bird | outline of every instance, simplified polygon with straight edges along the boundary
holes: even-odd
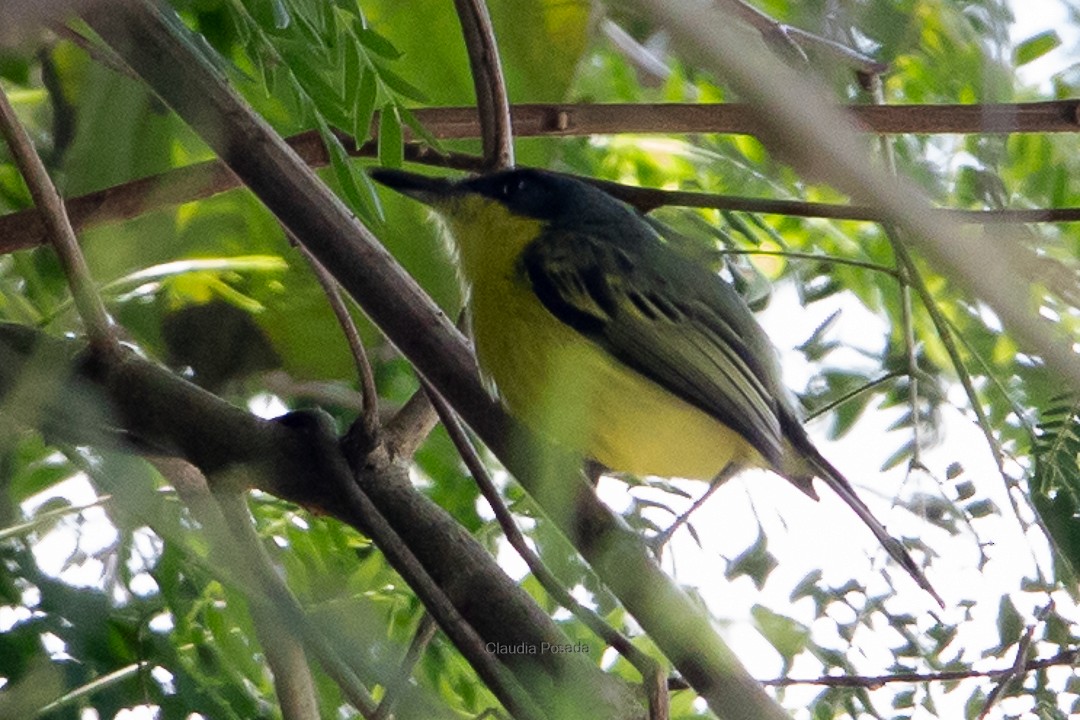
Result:
[[[573,176],[534,168],[520,167],[454,180],[381,167],[370,170],[372,179],[431,208],[448,235],[465,295],[476,357],[483,378],[507,409],[530,429],[618,473],[714,481],[747,467],[771,469],[816,501],[813,479],[820,478],[856,513],[896,562],[944,608],[944,604],[905,547],[877,520],[842,473],[820,453],[805,430],[795,398],[783,384],[777,351],[739,293],[723,277],[675,251],[642,214],[604,191]]]

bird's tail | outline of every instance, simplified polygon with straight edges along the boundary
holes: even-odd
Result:
[[[806,438],[804,442],[794,442],[799,456],[805,461],[816,476],[821,478],[865,523],[889,554],[912,578],[920,587],[930,594],[943,609],[945,604],[901,542],[894,538],[877,519],[863,501],[859,498],[850,482]]]

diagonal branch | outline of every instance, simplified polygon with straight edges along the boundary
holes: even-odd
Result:
[[[842,44],[807,31],[780,22],[743,0],[716,0],[717,4],[728,9],[742,20],[759,31],[767,43],[783,43],[782,47],[805,58],[802,45],[812,46],[838,58],[858,72],[873,76],[880,75],[888,70],[888,65]]]
[[[58,256],[80,316],[84,323],[92,347],[102,358],[115,358],[120,348],[112,322],[96,289],[62,200],[29,136],[17,117],[5,91],[0,87],[0,135],[5,138],[16,163],[40,212],[44,228]]]
[[[314,720],[319,717],[318,702],[304,644],[304,636],[294,622],[288,622],[291,609],[293,620],[304,616],[295,598],[274,571],[251,526],[251,520],[241,495],[234,492],[213,495],[206,477],[189,463],[173,458],[152,458],[151,462],[175,489],[207,535],[222,563],[222,571],[234,579],[241,574],[246,580],[239,583],[248,599],[255,629],[272,672],[275,691],[284,720]],[[343,683],[338,677],[339,685],[364,717],[369,717],[373,702],[362,684]],[[309,629],[308,640],[317,635]]]
[[[521,717],[537,717],[528,707],[540,704],[544,713],[563,703],[583,707],[590,718],[626,717],[611,710],[614,699],[634,706],[627,689],[582,655],[563,653],[521,653],[497,648],[565,646],[569,641],[551,618],[503,571],[482,545],[448,514],[412,486],[405,463],[390,459],[384,450],[373,450],[355,477],[343,456],[330,419],[323,414],[296,412],[272,422],[257,418],[134,354],[126,354],[118,365],[102,365],[86,358],[85,344],[52,338],[23,326],[0,323],[0,395],[9,420],[40,430],[52,442],[100,448],[174,455],[186,459],[215,481],[215,491],[255,487],[317,513],[331,515],[367,534],[437,619],[457,647],[480,649],[482,659],[468,658],[494,693]],[[513,686],[526,685],[524,697]],[[109,489],[123,493],[123,484]]]
[[[650,720],[667,720],[669,714],[668,699],[657,681],[663,677],[661,665],[631,643],[629,638],[610,625],[594,611],[576,600],[559,579],[548,569],[539,556],[531,549],[500,494],[463,427],[445,400],[424,382],[424,388],[454,445],[476,482],[482,495],[491,507],[506,539],[524,561],[546,592],[557,602],[575,616],[595,634],[625,657],[640,673],[650,705]]]

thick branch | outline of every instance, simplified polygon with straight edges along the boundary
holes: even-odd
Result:
[[[364,462],[362,471],[354,478],[324,415],[295,412],[276,421],[261,420],[132,353],[107,365],[82,358],[83,344],[55,339],[23,326],[0,323],[0,400],[12,421],[40,429],[50,441],[99,447],[136,448],[184,458],[208,475],[251,485],[322,514],[331,515],[368,534],[429,608],[434,599],[424,592],[423,581],[388,539],[389,532],[398,538],[459,614],[478,635],[490,658],[508,669],[547,713],[564,703],[585,709],[587,718],[633,718],[636,704],[619,681],[605,674],[583,654],[540,652],[541,647],[564,646],[570,642],[543,610],[503,572],[485,549],[448,514],[411,485],[405,464],[376,449]],[[458,642],[459,634],[434,612],[449,636]],[[537,648],[536,654],[512,650],[520,647]],[[494,689],[498,680],[484,676]]]

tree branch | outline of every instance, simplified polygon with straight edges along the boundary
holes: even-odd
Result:
[[[512,167],[514,163],[514,151],[509,103],[496,40],[485,0],[454,0],[469,57],[476,96],[486,170],[496,170]]]
[[[570,642],[551,618],[504,572],[482,546],[447,513],[411,485],[406,464],[376,447],[355,476],[350,470],[327,417],[317,413],[293,413],[275,421],[261,420],[134,354],[124,354],[120,363],[103,365],[81,355],[85,345],[69,340],[57,340],[23,326],[0,323],[0,400],[19,399],[4,404],[6,418],[40,430],[52,442],[181,456],[215,481],[215,492],[252,486],[320,514],[331,515],[368,535],[429,609],[454,643],[481,649],[486,660],[469,659],[500,699],[525,717],[537,717],[527,706],[538,703],[546,713],[564,704],[584,708],[588,718],[629,718],[636,703],[623,683],[605,674],[582,654],[542,652],[540,648],[564,647]],[[497,690],[507,684],[506,670],[529,691],[522,702]],[[514,651],[514,647],[538,648],[536,653]],[[462,639],[462,628],[480,638]]]
[[[74,299],[74,303],[83,322],[92,347],[103,358],[115,357],[119,351],[119,345],[112,322],[96,289],[62,200],[32,142],[18,119],[5,91],[0,86],[0,133],[6,140],[15,161],[41,214],[44,228],[58,257]]]
[[[379,419],[379,403],[373,370],[354,321],[347,307],[339,285],[318,259],[290,235],[290,239],[294,242],[308,262],[321,287],[345,337],[356,367],[363,398],[363,409],[347,434],[346,447],[365,453],[379,443],[381,430]]]
[[[984,671],[968,670],[947,671],[930,673],[897,673],[874,676],[861,676],[853,675],[812,678],[779,678],[760,681],[765,685],[772,687],[787,687],[797,685],[814,685],[818,686],[875,689],[888,684],[899,683],[950,682],[961,680],[977,678],[999,679],[1016,676],[1017,670],[1015,666]],[[1021,674],[1057,666],[1071,666],[1080,661],[1080,648],[1073,648],[1047,658],[1032,660],[1024,663],[1020,669]]]
[[[606,622],[593,610],[578,602],[529,546],[525,537],[518,528],[511,512],[504,502],[480,457],[452,409],[428,384],[424,382],[424,389],[460,456],[468,468],[482,495],[491,507],[506,539],[526,564],[544,589],[556,602],[575,616],[596,635],[626,658],[641,675],[650,707],[650,720],[667,720],[669,715],[668,698],[658,687],[657,680],[663,677],[658,663],[634,645],[628,638]]]
[[[1035,629],[1035,625],[1029,625],[1025,633],[1017,644],[1014,663],[1009,673],[1000,676],[998,683],[989,694],[985,703],[978,716],[978,720],[985,720],[991,710],[1012,684],[1016,680],[1024,675],[1026,671],[1025,663]]]
[[[290,606],[299,607],[294,598],[274,572],[269,560],[251,529],[251,520],[241,497],[235,493],[223,494],[215,498],[205,477],[191,464],[175,458],[152,458],[151,462],[175,489],[179,497],[202,527],[218,556],[224,559],[222,572],[235,580],[235,572],[253,576],[240,583],[246,591],[256,633],[272,672],[275,691],[284,720],[318,720],[319,708],[313,680],[299,629],[288,619],[288,611],[272,599],[277,593],[268,592],[263,579],[271,576],[291,602]],[[361,699],[368,704],[354,704],[363,716],[373,704],[366,690],[360,685]],[[342,691],[351,697],[349,685],[343,685]],[[266,602],[255,595],[266,596]]]
[[[858,72],[873,76],[880,75],[888,70],[888,65],[872,58],[849,47],[801,29],[781,23],[743,0],[716,0],[717,4],[727,8],[745,22],[759,31],[767,43],[774,44],[778,43],[805,58],[805,53],[801,44],[812,46],[838,58]]]
[[[434,637],[438,627],[431,615],[425,612],[421,618],[412,640],[399,666],[397,675],[392,678],[384,686],[384,694],[371,720],[386,720],[391,717],[391,713],[395,704],[399,698],[400,691],[407,685],[416,663]]]

